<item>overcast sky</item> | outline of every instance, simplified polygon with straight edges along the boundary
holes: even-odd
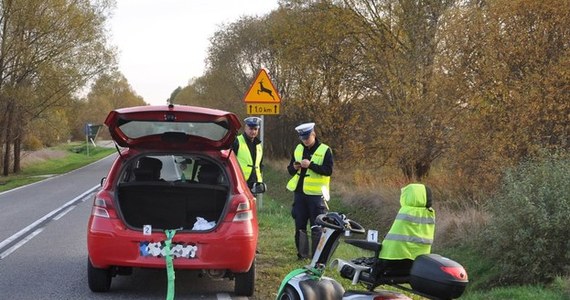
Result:
[[[244,16],[259,16],[264,15],[277,8],[277,0],[117,0],[117,7],[110,22],[111,42],[119,48],[119,66],[121,73],[125,76],[136,93],[144,98],[148,104],[165,104],[168,97],[178,86],[185,87],[191,78],[200,76],[203,74],[209,39],[223,24],[228,24]]]

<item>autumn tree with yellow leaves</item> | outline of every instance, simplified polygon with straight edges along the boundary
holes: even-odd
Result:
[[[195,79],[177,95],[175,101],[188,104],[200,104],[234,111],[245,117],[246,113],[242,98],[258,70],[263,67],[267,69],[282,99],[281,114],[265,118],[267,156],[287,157],[296,140],[292,127],[302,122],[315,121],[320,138],[332,147],[339,165],[368,169],[397,168],[407,180],[424,180],[435,163],[443,167],[457,183],[474,190],[496,186],[504,169],[544,150],[565,151],[569,146],[569,24],[570,9],[564,0],[535,1],[527,0],[460,1],[448,0],[350,0],[322,1],[283,0],[278,9],[263,17],[242,19],[223,28],[213,37],[208,59],[208,68],[204,76]]]

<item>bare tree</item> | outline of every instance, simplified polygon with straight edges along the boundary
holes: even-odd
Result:
[[[0,108],[2,115],[0,121],[4,129],[0,137],[3,147],[3,174],[8,175],[11,160],[14,156],[13,172],[19,172],[19,153],[23,132],[29,122],[45,113],[51,108],[63,104],[90,79],[110,66],[113,61],[114,54],[106,45],[104,23],[109,9],[115,3],[111,1],[99,1],[79,0],[61,1],[25,0],[19,1],[5,0],[0,3]]]

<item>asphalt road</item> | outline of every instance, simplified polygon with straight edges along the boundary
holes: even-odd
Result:
[[[95,191],[99,188],[100,181],[105,176],[115,157],[115,155],[67,174],[53,177],[37,183],[0,194],[0,299],[166,299],[167,279],[165,270],[151,270],[135,269],[131,276],[120,276],[113,278],[110,292],[97,294],[89,290],[87,280],[87,256],[86,241],[87,223]],[[216,281],[206,277],[201,278],[197,272],[189,271],[176,271],[175,288],[175,299],[248,299],[233,296],[233,281],[224,280]]]

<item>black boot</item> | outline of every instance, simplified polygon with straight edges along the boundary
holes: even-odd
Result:
[[[311,229],[311,247],[312,255],[313,257],[315,253],[321,237],[322,232],[322,228],[319,226],[312,226]]]
[[[307,234],[305,230],[298,230],[296,233],[295,237],[295,241],[297,249],[297,255],[299,259],[304,259],[309,258],[309,245],[308,238]]]

